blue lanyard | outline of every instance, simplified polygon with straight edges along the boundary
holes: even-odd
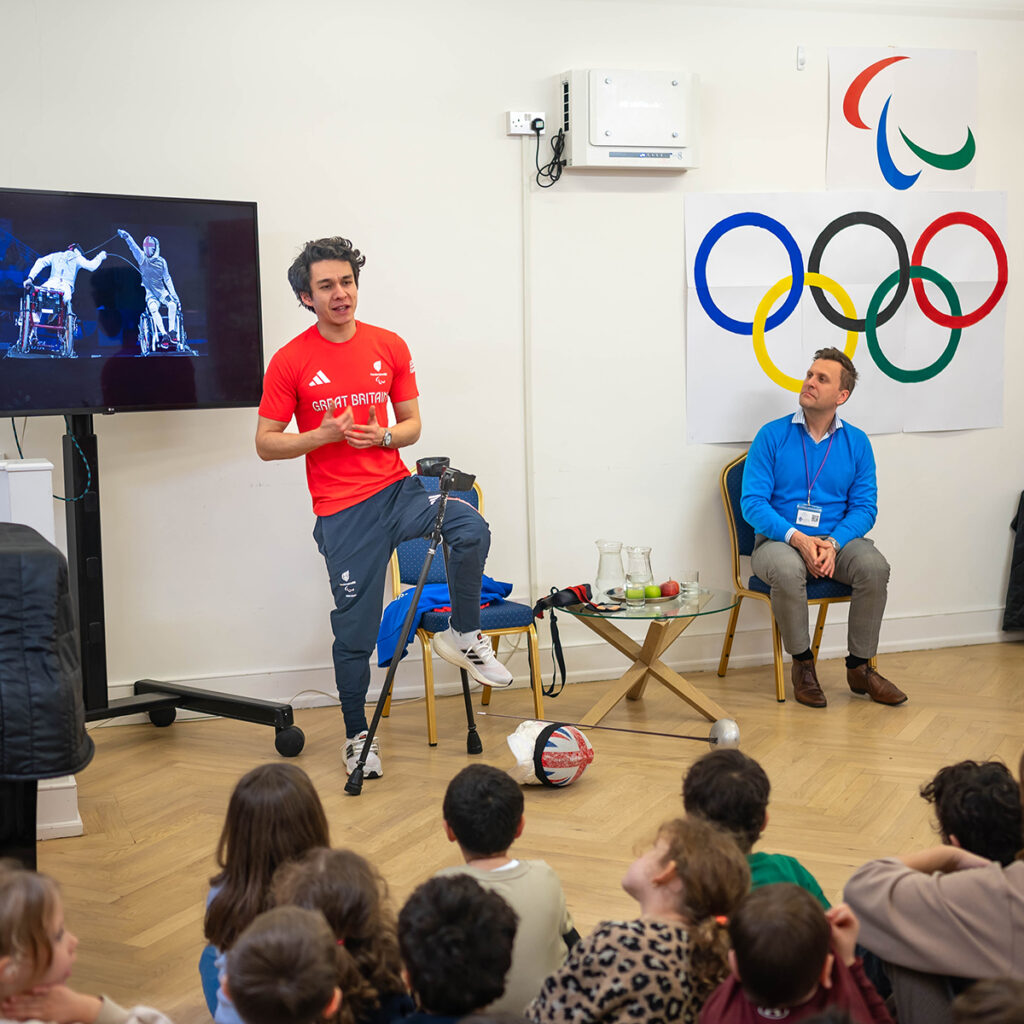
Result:
[[[820,475],[830,453],[831,448],[836,432],[836,428],[832,431],[826,451],[821,463],[812,481],[809,471],[809,465],[807,457],[805,436],[806,430],[805,426],[801,435],[802,450],[804,455],[805,469],[805,473],[808,485],[807,505],[811,505],[811,492],[814,484]]]

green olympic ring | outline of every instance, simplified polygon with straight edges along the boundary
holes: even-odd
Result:
[[[882,352],[878,341],[876,328],[879,310],[885,298],[897,285],[901,272],[897,269],[881,283],[870,300],[865,316],[865,333],[869,351],[879,368],[891,378],[903,383],[914,383],[926,381],[937,375],[948,365],[955,355],[962,333],[959,327],[952,328],[946,347],[936,360],[928,366],[917,370],[905,370],[894,365]],[[930,281],[937,285],[946,297],[952,316],[958,317],[962,314],[958,296],[953,285],[935,270],[922,266],[910,266],[910,279],[922,279]]]

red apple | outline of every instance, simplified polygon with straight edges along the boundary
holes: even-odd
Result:
[[[670,578],[670,579],[660,585],[660,592],[662,597],[674,597],[678,595],[680,591],[680,586],[678,582]]]

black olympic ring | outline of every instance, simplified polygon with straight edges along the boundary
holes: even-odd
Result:
[[[893,297],[887,306],[878,312],[877,325],[885,324],[896,313],[907,293],[911,283],[910,260],[905,240],[896,227],[887,219],[875,213],[867,211],[857,211],[840,216],[825,227],[815,241],[808,259],[808,272],[819,273],[821,259],[826,245],[843,229],[860,224],[875,227],[888,237],[896,249],[898,260],[898,283]],[[814,302],[824,318],[834,325],[849,331],[865,332],[866,318],[855,319],[847,317],[832,307],[820,286],[811,285],[810,288]]]

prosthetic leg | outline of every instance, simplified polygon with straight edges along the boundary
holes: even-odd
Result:
[[[418,601],[429,574],[434,555],[443,541],[441,531],[450,490],[463,491],[471,489],[475,479],[474,475],[450,468],[448,457],[417,459],[417,474],[440,478],[436,517],[429,538],[429,545],[406,617],[403,623],[398,640],[357,764],[350,774],[344,788],[349,795],[360,795],[363,786],[365,765],[387,700],[391,692],[394,676],[403,653],[415,618]],[[460,669],[467,716],[467,751],[472,754],[482,753],[482,744],[476,729],[467,672]],[[448,569],[447,551],[444,551],[446,574]],[[451,581],[449,576],[449,593],[451,593]]]

